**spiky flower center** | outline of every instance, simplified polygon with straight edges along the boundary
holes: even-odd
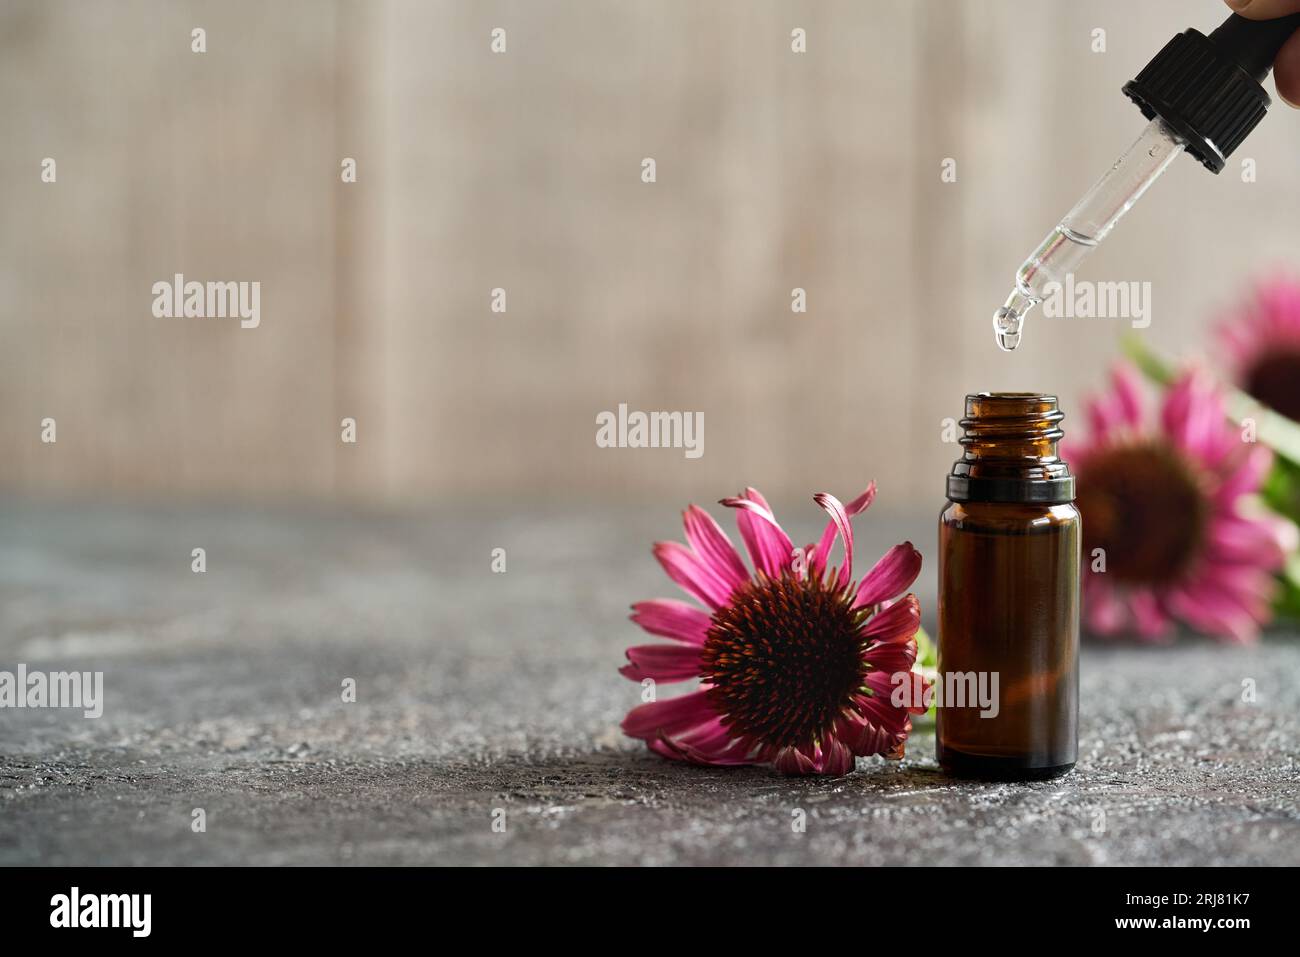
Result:
[[[727,725],[736,733],[779,746],[807,746],[823,737],[863,682],[861,627],[869,611],[852,607],[852,592],[826,584],[820,577],[798,578],[787,571],[778,580],[760,576],[734,593],[729,603],[714,613],[703,650],[703,679],[714,687],[708,692]]]
[[[1106,577],[1130,585],[1156,585],[1175,581],[1187,570],[1201,550],[1209,506],[1196,478],[1180,454],[1161,442],[1115,448],[1092,456],[1079,476],[1077,504],[1082,517],[1085,560],[1094,561],[1096,548],[1104,549]]]
[[[1253,397],[1278,412],[1294,420],[1300,420],[1300,350],[1283,350],[1264,354],[1250,369],[1245,378],[1245,390]]]

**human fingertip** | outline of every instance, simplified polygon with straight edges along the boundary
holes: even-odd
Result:
[[[1291,107],[1300,109],[1300,31],[1289,38],[1277,55],[1274,65],[1274,84],[1279,97]]]

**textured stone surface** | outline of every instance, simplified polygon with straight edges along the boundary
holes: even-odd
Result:
[[[624,615],[631,600],[673,593],[647,552],[652,538],[676,536],[676,510],[368,515],[289,510],[179,510],[34,506],[9,502],[0,513],[0,668],[104,670],[107,708],[99,720],[51,710],[0,711],[0,863],[506,863],[1079,863],[1083,864],[1300,863],[1299,639],[1277,634],[1253,650],[1186,642],[1174,648],[1085,647],[1082,676],[1081,757],[1077,771],[1060,781],[1015,786],[951,782],[934,767],[932,734],[918,730],[902,765],[860,760],[857,773],[840,780],[787,779],[763,769],[705,770],[666,763],[621,737],[616,725],[639,691],[615,673],[624,646],[640,639]],[[932,559],[932,516],[909,521],[882,511],[861,522],[863,555],[911,536]],[[207,548],[209,572],[190,573],[190,548]],[[489,551],[507,548],[507,574],[489,572]],[[356,678],[359,702],[341,703],[340,682]],[[918,588],[928,612],[934,595],[929,566]],[[206,809],[207,833],[190,832],[191,810]],[[491,831],[492,808],[507,809],[507,833]],[[1258,703],[1241,703],[1242,680],[1257,684]],[[807,811],[807,833],[790,828],[795,807]],[[815,515],[810,505],[799,534],[812,536]]]

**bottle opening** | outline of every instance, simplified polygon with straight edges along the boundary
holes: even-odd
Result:
[[[965,434],[959,439],[965,453],[954,465],[948,480],[948,498],[954,501],[1066,503],[1074,499],[1075,483],[1066,463],[1057,456],[1057,444],[1064,434],[1060,426],[1064,416],[1054,395],[1029,392],[984,392],[966,395],[965,416],[960,420]]]

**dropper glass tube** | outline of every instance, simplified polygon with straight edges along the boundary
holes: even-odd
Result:
[[[1073,273],[1150,186],[1184,149],[1185,140],[1158,116],[1151,121],[1135,142],[1068,213],[1019,268],[1012,293],[994,315],[994,327],[999,347],[1007,352],[1019,346],[1025,314],[1045,298],[1051,283],[1064,283],[1068,274]]]

